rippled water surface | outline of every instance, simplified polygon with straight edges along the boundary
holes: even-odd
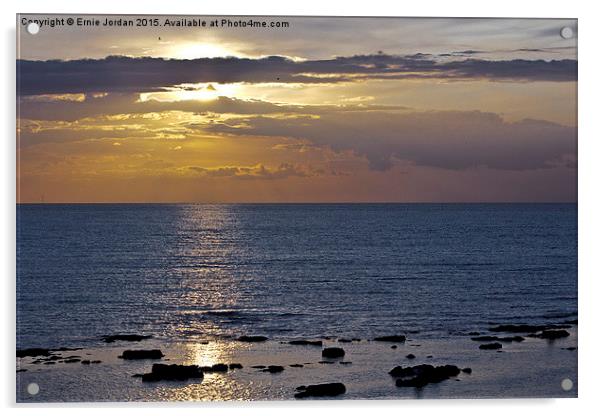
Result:
[[[442,338],[459,331],[479,330],[490,323],[551,322],[577,318],[577,268],[576,204],[442,204],[238,205],[22,205],[18,206],[17,342],[19,347],[96,345],[100,335],[121,332],[148,333],[159,339],[186,341],[254,333],[277,339],[326,335],[368,337],[385,333],[420,331],[422,337]]]

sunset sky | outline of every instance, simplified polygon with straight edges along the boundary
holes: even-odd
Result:
[[[18,26],[17,97],[18,202],[545,202],[576,202],[577,150],[577,29],[575,20],[489,19],[303,18],[272,17],[254,20],[289,23],[289,28],[121,28],[43,27],[35,37]],[[576,36],[563,40],[559,31],[568,25]],[[222,17],[204,17],[208,21]]]

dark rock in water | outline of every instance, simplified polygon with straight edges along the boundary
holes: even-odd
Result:
[[[495,332],[525,333],[532,333],[541,331],[549,329],[563,329],[570,328],[570,325],[523,325],[525,324],[515,325],[510,324],[506,325],[500,325],[493,327],[489,328],[490,331]]]
[[[45,362],[42,364],[47,365],[55,365],[56,363],[52,361],[47,361],[49,362]]]
[[[133,374],[132,377],[135,378],[141,378],[145,375],[141,373],[136,373],[138,374]]]
[[[264,365],[253,365],[255,366],[251,366],[251,368],[258,369],[263,369],[267,367]]]
[[[28,370],[26,369],[17,369],[16,371],[17,373],[21,372],[25,372]]]
[[[30,348],[28,349],[24,349],[16,350],[16,357],[22,358],[25,357],[48,356],[49,356],[51,352],[47,349],[37,348]]]
[[[399,347],[397,345],[393,345],[389,348],[393,349],[397,349]]]
[[[151,350],[126,350],[118,357],[126,360],[149,359],[160,359],[164,356],[162,352],[158,349],[153,349]]]
[[[492,336],[481,336],[473,337],[470,339],[474,341],[485,342],[495,341],[500,342],[520,342],[524,341],[525,338],[517,335],[517,336],[504,337]]]
[[[159,364],[154,364],[152,367],[151,373],[142,374],[142,382],[152,382],[165,380],[168,381],[184,381],[190,379],[200,379],[204,377],[203,373],[199,367],[195,365]]]
[[[429,359],[434,357],[432,356],[434,355],[427,355],[426,358],[430,358]]]
[[[82,359],[81,364],[86,365],[90,365],[91,363],[91,361],[89,360],[83,360]]]
[[[476,336],[480,335],[480,332],[478,332],[472,331],[474,332],[469,332],[468,335],[471,336]]]
[[[334,364],[334,362],[333,361],[321,360],[323,361],[318,361],[319,364]]]
[[[361,342],[361,339],[359,338],[352,338],[352,341],[357,342]]]
[[[344,365],[349,365],[353,363],[350,361],[340,361],[339,364]]]
[[[502,344],[498,342],[492,342],[494,343],[482,344],[479,347],[479,349],[486,350],[497,350],[502,348]]]
[[[218,372],[227,372],[229,367],[227,364],[221,363],[216,363],[218,364],[213,364],[211,367],[211,371]]]
[[[268,340],[268,338],[264,336],[240,336],[238,339],[238,341],[245,342],[263,342],[267,340]]]
[[[330,347],[322,350],[322,356],[328,358],[338,358],[343,357],[345,356],[345,352],[342,348],[334,347]]]
[[[463,373],[470,374],[472,373],[472,369],[468,367],[466,368],[464,368],[461,370]]]
[[[98,364],[103,362],[100,360],[93,360],[92,359],[91,364]]]
[[[344,384],[340,383],[325,383],[327,384],[322,384],[303,386],[298,387],[297,389],[299,392],[294,395],[295,398],[316,397],[330,397],[340,395],[346,393],[346,388]]]
[[[227,372],[228,370],[228,365],[221,363],[216,363],[218,364],[214,364],[211,366],[206,366],[200,367],[201,371],[205,373],[220,372]]]
[[[456,366],[452,365],[434,366],[427,364],[422,364],[411,367],[403,367],[399,366],[392,369],[389,373],[393,377],[397,378],[396,382],[396,386],[401,387],[423,387],[430,383],[438,383],[460,374],[460,369]]]
[[[230,370],[235,369],[241,369],[243,368],[242,364],[238,363],[232,363],[228,366]]]
[[[500,325],[489,328],[490,331],[495,332],[505,332],[522,333],[526,333],[535,332],[546,328],[538,325],[516,325],[508,324],[506,325]]]
[[[81,350],[84,348],[78,347],[59,347],[61,348],[53,349],[52,350],[52,351],[59,352],[70,351],[74,351]]]
[[[77,358],[68,358],[70,359],[66,359],[62,362],[67,363],[76,363],[81,361],[81,359]]]
[[[265,372],[274,373],[278,373],[284,371],[284,367],[283,366],[273,365],[269,365],[269,366],[261,371]]]
[[[350,339],[342,338],[337,340],[339,341],[337,342],[344,343],[350,343],[353,341]]]
[[[136,342],[151,338],[153,336],[149,335],[127,334],[116,334],[114,335],[107,335],[102,337],[102,340],[108,343],[112,343],[116,341],[121,341]]]
[[[576,347],[569,347],[565,348],[562,348],[568,351],[575,351],[576,349]]]
[[[390,336],[383,336],[374,338],[374,341],[393,342],[405,342],[406,340],[406,336],[402,335],[392,335]]]
[[[411,354],[406,355],[406,358],[411,359],[415,359],[416,357],[415,355],[410,353]]]
[[[477,336],[475,337],[471,337],[472,342],[473,341],[482,342],[496,341],[499,340],[500,337],[494,336]]]
[[[300,368],[305,366],[302,364],[292,364],[288,366],[295,368]]]
[[[567,337],[571,335],[565,330],[545,330],[535,336],[539,338],[552,340]]]
[[[288,342],[290,343],[288,344],[295,345],[303,345],[322,346],[323,344],[324,343],[320,340],[314,340],[316,341],[308,340],[293,340]]]

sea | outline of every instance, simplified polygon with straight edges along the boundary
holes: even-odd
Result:
[[[438,340],[504,323],[556,323],[577,318],[577,204],[375,204],[17,204],[17,348],[93,347],[103,345],[102,336],[120,333],[153,335],[154,339],[169,342],[194,342],[211,339],[227,339],[244,335],[263,335],[273,340],[330,336],[366,338],[392,334],[420,334],[420,338]]]

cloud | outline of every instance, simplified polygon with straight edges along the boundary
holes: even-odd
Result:
[[[319,146],[328,146],[337,151],[350,150],[367,158],[373,170],[389,170],[397,159],[417,165],[457,170],[478,167],[507,170],[522,170],[546,168],[561,165],[574,168],[573,160],[576,154],[577,136],[576,128],[539,120],[505,121],[497,114],[474,111],[436,111],[395,113],[384,111],[369,112],[325,112],[316,117],[302,116],[286,119],[262,116],[241,117],[205,126],[210,132],[243,136],[278,136],[304,140]]]
[[[290,177],[305,177],[316,176],[323,172],[304,168],[300,166],[287,163],[283,163],[274,168],[269,168],[261,164],[253,166],[230,166],[214,168],[207,168],[195,166],[188,167],[189,169],[206,177],[223,177],[247,180],[256,179],[265,179],[269,180],[280,179],[284,179]]]
[[[59,60],[38,61],[26,60],[17,60],[17,82],[19,95],[65,94],[119,92],[145,92],[162,91],[167,87],[181,84],[209,82],[224,83],[244,82],[251,83],[330,83],[364,79],[440,78],[449,79],[479,78],[495,80],[548,81],[575,81],[577,76],[577,61],[569,59],[548,61],[540,60],[498,60],[492,61],[472,59],[444,62],[426,58],[426,53],[402,56],[382,54],[360,55],[317,60],[296,61],[280,56],[270,56],[256,59],[231,57],[223,58],[202,58],[189,60],[142,57],[109,56],[103,59]]]
[[[41,120],[45,117],[79,121],[41,121],[24,124],[20,132],[20,148],[43,143],[76,141],[94,139],[117,139],[124,138],[165,139],[199,137],[206,134],[239,137],[263,136],[295,139],[301,142],[276,144],[273,150],[289,150],[304,153],[320,147],[332,149],[337,152],[350,151],[367,159],[372,170],[389,170],[399,160],[416,165],[458,170],[479,167],[507,170],[521,170],[576,166],[577,128],[539,120],[525,120],[517,122],[507,122],[498,114],[474,111],[420,111],[398,106],[355,104],[343,106],[327,105],[290,105],[223,97],[210,101],[180,101],[176,102],[136,101],[137,94],[109,94],[95,98],[87,95],[84,101],[29,100],[20,108],[20,116],[27,120]],[[234,173],[239,177],[256,178],[262,176],[269,178],[280,175],[294,176],[294,172],[283,168],[276,172],[267,169],[261,172],[257,170],[241,170]],[[165,119],[166,111],[180,111],[208,115],[187,121],[176,117]],[[206,175],[216,175],[228,173],[206,171]],[[308,174],[308,170],[298,170],[296,174]],[[229,117],[220,117],[225,112]]]
[[[329,108],[333,111],[352,111],[360,109],[369,110],[400,110],[409,108],[402,106],[368,105],[362,103],[361,107],[352,103],[342,106],[294,105],[276,104],[259,100],[245,100],[221,96],[213,100],[188,100],[169,102],[164,102],[155,100],[139,101],[139,94],[131,93],[113,93],[97,97],[86,95],[84,100],[76,102],[70,101],[48,100],[44,101],[36,100],[23,100],[19,108],[19,115],[20,119],[37,120],[52,120],[73,121],[89,117],[123,114],[132,114],[155,113],[170,111],[177,111],[200,114],[204,113],[229,114],[265,114],[288,113],[304,113],[322,110]]]

